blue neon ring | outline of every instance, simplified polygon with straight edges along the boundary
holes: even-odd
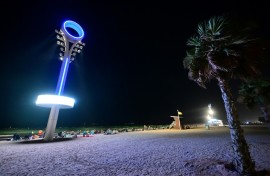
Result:
[[[65,33],[70,37],[75,40],[82,40],[82,39],[84,36],[84,32],[81,26],[77,23],[73,21],[69,20],[68,20],[64,22],[63,27]],[[68,32],[66,28],[68,27],[74,29],[79,35],[79,37],[76,37],[72,35]]]

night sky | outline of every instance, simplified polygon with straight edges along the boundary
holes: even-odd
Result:
[[[214,16],[230,13],[244,19],[255,20],[258,24],[260,32],[265,38],[269,37],[270,27],[269,22],[270,12],[266,6],[257,2],[241,4],[237,4],[227,1],[167,1],[137,2],[93,1],[89,2],[76,0],[65,0],[61,1],[23,1],[19,3],[13,1],[1,2],[1,63],[0,67],[1,79],[1,102],[0,127],[46,127],[50,109],[35,106],[35,100],[39,94],[54,94],[61,65],[58,55],[60,50],[56,43],[55,29],[59,29],[65,20],[73,20],[80,24],[86,33],[83,41],[86,45],[82,54],[76,57],[76,61],[70,65],[64,95],[76,98],[74,109],[60,110],[57,126],[77,126],[98,124],[103,125],[120,125],[130,123],[141,124],[170,124],[173,120],[170,115],[177,115],[177,109],[183,112],[183,123],[197,123],[206,122],[207,106],[210,102],[217,118],[226,121],[226,116],[220,91],[215,80],[208,84],[208,89],[201,88],[194,82],[188,79],[188,70],[184,70],[182,62],[185,56],[187,39],[196,33],[197,24]],[[242,106],[237,104],[240,120],[256,120],[260,114],[257,109],[249,110]],[[238,80],[231,82],[234,96],[237,92]]]

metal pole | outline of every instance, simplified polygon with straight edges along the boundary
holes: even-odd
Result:
[[[49,118],[45,132],[45,135],[44,139],[45,141],[49,141],[53,140],[55,130],[58,118],[59,110],[58,106],[56,105],[52,107],[50,113]],[[68,71],[69,65],[69,58],[67,57],[63,60],[60,72],[56,89],[56,93],[57,95],[61,95],[63,93],[66,79]]]

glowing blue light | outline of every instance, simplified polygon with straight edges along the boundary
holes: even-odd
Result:
[[[77,23],[73,21],[69,20],[65,21],[63,25],[64,33],[70,37],[75,40],[82,40],[82,39],[84,36],[84,32],[81,26]],[[66,28],[68,27],[74,29],[79,35],[79,37],[76,37],[72,35],[68,32]]]
[[[64,87],[66,75],[67,69],[69,64],[69,60],[67,57],[64,61],[65,63],[64,64],[64,68],[62,72],[60,74],[61,80],[58,92],[58,94],[59,96],[62,92]]]

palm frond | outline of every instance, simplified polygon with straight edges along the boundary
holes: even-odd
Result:
[[[224,25],[226,22],[226,18],[220,16],[218,17],[214,17],[208,20],[208,25],[206,27],[207,30],[211,35],[216,36],[221,34],[224,29],[225,25]]]
[[[259,65],[261,59],[258,59],[258,54],[261,50],[256,45],[256,40],[252,39],[245,33],[240,33],[241,29],[237,30],[238,25],[230,25],[233,24],[228,18],[221,16],[213,17],[206,21],[200,22],[197,29],[197,34],[189,38],[186,44],[188,47],[186,55],[183,61],[184,68],[189,70],[189,78],[198,83],[199,85],[204,86],[206,82],[216,77],[229,78],[236,78],[245,79],[250,77],[259,75],[260,72]]]
[[[199,24],[198,27],[197,32],[199,36],[204,36],[206,32],[203,26],[205,26],[203,22],[202,24]]]
[[[200,46],[200,38],[197,36],[192,36],[194,37],[190,37],[187,42],[187,44],[186,42],[187,46],[196,46],[196,47]]]

